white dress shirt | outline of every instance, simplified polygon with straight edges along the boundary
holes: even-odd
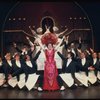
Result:
[[[26,63],[28,66],[32,68],[33,67],[31,61],[26,61]]]
[[[0,66],[2,66],[2,62],[0,62]]]
[[[16,60],[16,64],[20,69],[21,65],[20,61]]]
[[[71,52],[76,56],[75,50],[74,50],[72,47]]]
[[[84,66],[86,62],[86,58],[83,58],[82,60],[81,58],[81,62],[83,66]]]
[[[93,65],[95,65],[97,60],[97,58],[93,59]]]
[[[12,67],[12,65],[11,60],[9,60],[7,61],[10,66]]]
[[[68,59],[67,62],[67,68],[70,63],[71,63],[72,59]]]

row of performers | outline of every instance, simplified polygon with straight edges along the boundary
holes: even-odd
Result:
[[[22,50],[20,50],[15,43],[14,46],[18,52],[14,54],[13,58],[10,53],[7,53],[4,58],[4,59],[0,57],[0,86],[9,86],[14,88],[17,87],[21,89],[23,89],[25,86],[29,91],[33,89],[34,89],[37,84],[39,85],[36,87],[39,91],[46,90],[64,90],[66,87],[67,86],[71,88],[76,88],[77,86],[81,86],[88,87],[92,85],[96,85],[99,84],[100,80],[100,54],[99,52],[97,57],[97,53],[92,50],[93,49],[82,51],[81,49],[82,44],[81,41],[80,37],[79,39],[79,47],[75,48],[75,47],[74,43],[69,44],[69,37],[68,35],[66,39],[64,35],[63,37],[58,45],[55,47],[49,42],[46,46],[46,50],[40,42],[38,44],[40,45],[40,49],[34,57],[32,57],[32,54],[35,49],[35,45],[33,44],[31,48],[27,51],[25,46]],[[36,61],[38,58],[42,50],[44,51],[46,59],[44,69],[44,74],[42,75],[38,75],[37,72],[37,66]],[[58,72],[56,64],[54,57],[56,51],[59,56],[60,56],[63,62],[62,69],[60,74],[58,74]],[[64,48],[68,51],[66,57],[58,51],[60,46],[64,46]],[[30,44],[31,42],[29,38],[28,38],[27,38]]]

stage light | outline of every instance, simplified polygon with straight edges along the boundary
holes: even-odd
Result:
[[[15,20],[15,18],[12,19]]]
[[[75,17],[74,19],[76,20],[78,18]]]
[[[21,18],[18,18],[18,20],[21,20]]]
[[[72,18],[73,17],[68,18],[71,20]]]
[[[86,17],[83,18],[86,19]]]
[[[83,19],[81,17],[78,19]]]
[[[11,20],[11,18],[8,19]]]
[[[23,20],[26,20],[26,18],[23,18]]]

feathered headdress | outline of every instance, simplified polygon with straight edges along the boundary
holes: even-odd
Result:
[[[45,33],[47,34],[43,35],[41,39],[43,45],[44,44],[46,45],[50,43],[52,44],[56,44],[58,40],[57,36],[53,33]]]

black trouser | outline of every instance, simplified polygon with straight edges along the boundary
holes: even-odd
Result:
[[[17,81],[19,81],[19,75],[17,75]]]
[[[43,75],[40,75],[38,79],[38,81],[39,87],[43,87]]]
[[[58,84],[60,87],[63,86],[63,80],[62,79],[58,74],[57,78]]]

